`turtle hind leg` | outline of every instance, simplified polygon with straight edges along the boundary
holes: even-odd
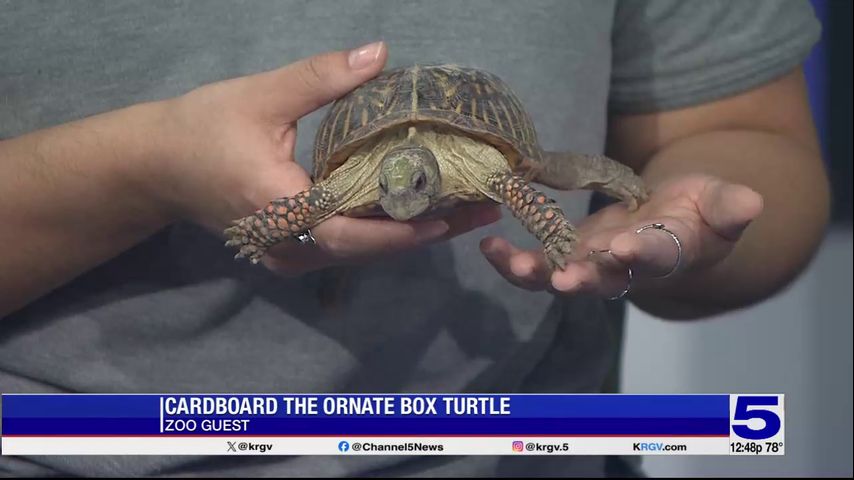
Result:
[[[236,220],[224,232],[227,239],[225,246],[240,248],[235,258],[248,258],[253,264],[258,263],[269,248],[283,241],[292,239],[296,235],[307,230],[319,223],[331,213],[334,203],[332,194],[321,185],[316,185],[292,197],[284,197],[272,201],[265,208],[258,210],[253,214]]]
[[[562,152],[543,152],[543,164],[534,177],[535,181],[547,186],[562,190],[588,189],[597,191],[621,200],[627,204],[632,211],[637,209],[640,204],[646,202],[649,193],[642,179],[629,167],[603,155],[594,154],[590,155]]]
[[[572,253],[577,237],[575,229],[566,218],[564,213],[554,200],[533,188],[528,181],[521,177],[508,172],[499,172],[491,175],[487,180],[489,189],[498,195],[515,217],[519,219],[532,234],[543,243],[545,256],[549,265],[553,270],[557,268],[563,269],[566,265],[566,257]]]

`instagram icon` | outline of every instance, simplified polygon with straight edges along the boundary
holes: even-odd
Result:
[[[524,446],[522,441],[513,441],[512,446],[512,450],[515,452],[521,452],[524,450]]]

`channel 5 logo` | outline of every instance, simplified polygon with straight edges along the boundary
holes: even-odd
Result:
[[[524,443],[521,441],[513,441],[512,444],[512,450],[515,452],[523,452],[524,450]]]
[[[784,431],[784,395],[730,395],[730,415],[731,433],[739,438],[753,441],[766,440],[782,436]]]

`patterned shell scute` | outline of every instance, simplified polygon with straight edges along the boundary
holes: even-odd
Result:
[[[533,123],[517,97],[503,81],[493,74],[482,70],[450,65],[416,66],[386,71],[334,103],[321,123],[315,140],[314,177],[321,180],[346,160],[351,153],[364,143],[380,135],[389,128],[406,124],[431,122],[438,125],[456,129],[493,144],[515,165],[541,161],[541,152]]]

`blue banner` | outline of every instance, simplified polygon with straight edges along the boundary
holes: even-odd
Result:
[[[512,435],[641,436],[728,436],[730,428],[730,395],[420,395],[416,394],[318,395],[267,394],[263,395],[118,395],[69,394],[65,395],[2,395],[2,432],[4,436],[207,436],[230,435],[298,436],[393,435],[403,436]]]

